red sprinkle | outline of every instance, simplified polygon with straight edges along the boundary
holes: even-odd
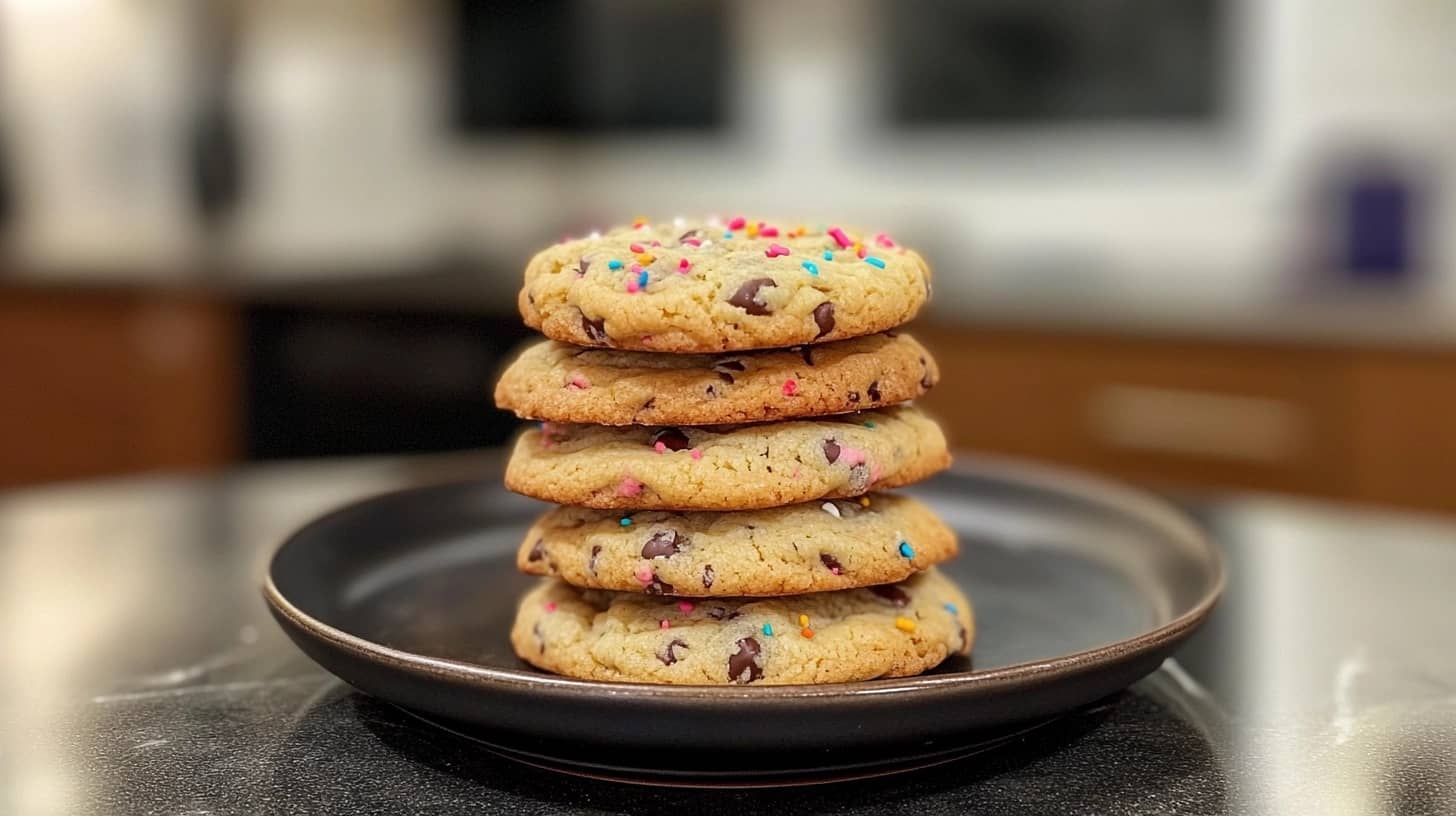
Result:
[[[856,253],[858,258],[862,259],[866,258],[867,253],[866,248],[861,245],[857,248]]]
[[[546,612],[551,613],[555,612],[557,608],[557,603],[553,601],[547,601],[544,606]]]
[[[641,253],[645,252],[645,248],[639,243],[633,243],[629,244],[629,248],[631,252],[636,253]]]
[[[694,603],[687,601],[681,601],[678,605],[679,610],[684,614],[688,614],[692,612],[694,608]]]
[[[827,232],[836,242],[840,249],[850,248],[854,242],[846,235],[842,229],[837,227],[830,227]]]
[[[680,243],[696,247],[700,247],[703,240],[696,238],[686,238]]]
[[[794,396],[797,391],[797,382],[793,379],[788,379],[783,383],[782,390],[784,396]]]
[[[790,254],[790,250],[785,246],[775,243],[771,243],[765,252],[766,256],[770,257],[785,256]]]
[[[886,233],[879,233],[873,238],[878,246],[886,248],[891,248],[895,247],[895,243]]]
[[[678,268],[681,273],[686,274],[691,268],[692,264],[688,259],[682,258],[678,264]]]
[[[739,216],[730,220],[727,225],[730,230],[735,230],[742,229],[746,224],[746,218]]]
[[[777,227],[769,226],[761,226],[759,230],[759,237],[777,237],[781,234]]]
[[[665,630],[670,628],[671,626],[670,622],[666,619],[662,619],[660,622],[660,628]]]

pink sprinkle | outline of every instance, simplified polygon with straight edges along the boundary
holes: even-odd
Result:
[[[852,247],[853,243],[840,227],[831,227],[826,231],[836,242],[840,249]]]
[[[700,247],[702,243],[702,240],[697,238],[687,238],[682,240],[682,244],[690,245],[694,247]]]
[[[846,446],[842,446],[840,455],[838,461],[842,462],[851,467],[865,463],[867,459],[865,452],[861,449]]]
[[[557,603],[553,601],[549,601],[545,603],[544,608],[547,613],[554,613],[557,608]]]
[[[841,567],[836,566],[830,568],[831,573],[835,575],[841,575]]]
[[[790,250],[785,246],[772,242],[764,253],[769,257],[785,256],[790,254]]]
[[[690,452],[690,457],[694,460],[700,460],[703,454],[701,450],[696,448],[692,448]]]
[[[797,391],[797,382],[793,379],[788,379],[783,383],[782,390],[784,396],[789,397],[794,396]]]
[[[643,484],[631,477],[624,477],[617,489],[617,495],[625,497],[635,497],[641,495],[643,488]]]
[[[635,253],[641,253],[645,252],[644,247],[639,243],[633,243],[629,244],[629,250]]]
[[[667,448],[664,442],[659,441],[654,444],[654,449],[657,453],[661,454],[666,452]]]
[[[629,266],[629,272],[634,275],[640,274],[642,270],[642,266],[638,263],[634,263]]]
[[[657,240],[653,240],[650,244],[650,246],[655,247],[660,247],[662,246],[661,242]]]
[[[778,237],[780,233],[777,227],[769,226],[765,226],[761,224],[760,226],[759,233],[760,237]]]
[[[635,277],[628,279],[625,285],[626,291],[629,293],[635,293],[639,291],[641,287],[639,285]]]
[[[642,335],[639,341],[646,345],[650,345],[653,341],[653,335]]]
[[[858,258],[863,259],[867,256],[867,251],[864,246],[860,246],[856,253]]]
[[[679,273],[686,274],[691,268],[692,264],[688,259],[682,258],[678,265]]]
[[[727,226],[731,230],[738,230],[743,228],[746,224],[746,220],[743,216],[738,216],[729,221]]]
[[[584,376],[578,373],[570,376],[568,383],[568,387],[577,390],[585,390],[591,387],[589,380]]]
[[[895,243],[886,233],[879,233],[874,238],[875,243],[880,247],[889,248],[895,248]]]
[[[645,585],[653,582],[656,579],[649,564],[643,563],[634,571],[634,577],[641,583]]]
[[[660,622],[660,628],[665,630],[670,628],[671,626],[670,622],[666,619],[662,619]]]
[[[683,601],[678,604],[678,609],[684,614],[688,614],[692,612],[694,608],[694,604],[687,601]]]

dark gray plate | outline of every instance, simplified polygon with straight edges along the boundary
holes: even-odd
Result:
[[[933,505],[961,535],[962,555],[943,569],[968,590],[978,627],[972,660],[956,659],[921,677],[821,686],[658,686],[577,681],[539,672],[516,660],[506,640],[516,601],[533,580],[514,572],[514,551],[526,525],[543,505],[505,493],[495,481],[441,486],[389,494],[338,510],[293,534],[274,556],[263,592],[281,626],[309,656],[350,684],[514,755],[551,767],[615,776],[734,781],[813,778],[916,766],[961,754],[1118,691],[1151,671],[1207,617],[1222,590],[1225,575],[1218,552],[1183,515],[1147,495],[1066,471],[964,456],[957,470],[910,491]]]

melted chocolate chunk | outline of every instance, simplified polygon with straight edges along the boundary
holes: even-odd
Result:
[[[869,591],[897,607],[903,607],[910,603],[910,596],[897,586],[893,585],[868,586]]]
[[[744,365],[741,361],[735,360],[730,360],[716,363],[713,369],[720,379],[729,384],[733,384],[736,380],[731,372],[742,372],[746,369]]]
[[[823,451],[829,464],[834,464],[838,459],[841,452],[841,448],[833,438],[825,440],[823,444]]]
[[[658,659],[665,665],[672,665],[678,661],[678,657],[675,650],[689,648],[687,643],[681,640],[675,638],[665,646],[663,651],[657,654]]]
[[[604,319],[594,321],[587,318],[583,312],[581,320],[582,329],[587,336],[590,342],[597,343],[604,343],[608,340],[604,327]]]
[[[665,558],[680,552],[679,537],[677,531],[667,530],[661,530],[653,534],[642,547],[641,554],[643,558]]]
[[[841,563],[832,555],[825,553],[820,553],[820,559],[824,566],[832,572],[836,574],[841,574],[843,570]]]
[[[715,573],[711,564],[704,566],[702,573],[702,583],[704,588],[712,588],[715,578]]]
[[[536,562],[541,560],[544,556],[544,540],[539,538],[532,547],[527,558],[528,562]]]
[[[738,651],[729,656],[727,663],[728,675],[731,681],[737,683],[748,683],[762,678],[761,651],[761,645],[754,637],[745,637],[737,641]]]
[[[799,349],[802,357],[807,365],[811,367],[815,366],[815,364],[812,353],[812,347],[807,345],[799,347]]]
[[[590,553],[588,564],[588,570],[592,575],[596,575],[597,571],[597,561],[602,549],[601,545],[594,545]]]
[[[769,315],[773,309],[758,299],[762,289],[776,287],[776,282],[771,278],[756,278],[743,283],[738,289],[728,300],[731,305],[743,309],[750,315],[760,316]]]
[[[589,259],[582,257],[579,260],[577,273],[578,277],[583,276],[587,273],[590,263]]]
[[[708,616],[715,620],[722,620],[728,616],[728,610],[724,607],[718,605],[707,610]]]
[[[867,393],[871,400],[875,402],[880,402],[882,399],[882,393],[879,389],[879,384],[878,379],[870,383],[866,390]]]
[[[836,323],[834,316],[835,308],[832,302],[825,302],[816,307],[812,314],[818,330],[815,340],[824,336],[834,329]]]
[[[674,588],[672,585],[659,579],[655,579],[645,587],[645,592],[650,595],[668,595],[673,594]]]
[[[688,438],[683,431],[676,428],[665,428],[656,432],[651,439],[651,444],[654,448],[660,441],[667,450],[680,451],[691,447]]]
[[[679,244],[686,239],[698,237],[702,234],[702,229],[691,229],[679,236],[677,240]]]

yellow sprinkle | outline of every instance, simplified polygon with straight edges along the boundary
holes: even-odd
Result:
[[[753,238],[758,236],[759,229],[756,223],[751,222],[746,225],[746,230],[748,237]]]
[[[801,236],[805,234],[807,230],[806,226],[802,225],[797,225],[793,231],[793,236],[796,237]]]
[[[913,633],[917,627],[915,621],[903,616],[898,616],[895,621],[896,628],[907,633]]]
[[[800,614],[799,618],[799,622],[801,627],[807,627],[809,624],[809,617],[805,614]]]
[[[642,226],[648,223],[648,219],[644,216],[639,216],[633,219],[632,225],[634,228]]]
[[[643,253],[636,256],[638,263],[644,266],[649,265],[657,259],[651,253]]]
[[[861,252],[862,248],[862,244],[858,242],[853,245],[853,250],[857,255]]]
[[[869,507],[871,503],[869,497],[860,497],[859,502],[863,507]]]
[[[812,629],[806,627],[800,630],[803,637],[812,639],[815,633]]]

